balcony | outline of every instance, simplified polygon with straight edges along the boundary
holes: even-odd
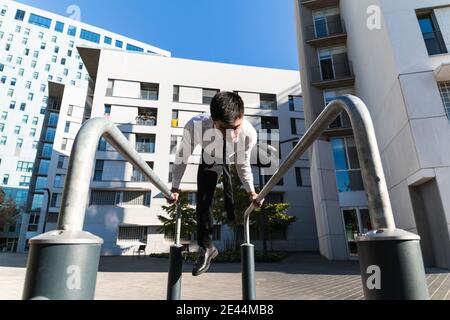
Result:
[[[338,0],[300,0],[301,5],[312,10],[328,7],[338,6],[340,1]]]
[[[157,110],[155,109],[139,108],[138,115],[136,118],[136,125],[147,126],[156,126],[157,124]]]
[[[331,60],[326,60],[321,62],[320,66],[312,67],[310,77],[311,75],[311,81],[313,85],[320,89],[327,89],[350,86],[353,86],[355,80],[352,66],[350,62],[336,63],[332,63]]]
[[[350,119],[347,113],[344,112],[340,114],[339,115],[333,123],[331,123],[329,127],[324,131],[323,135],[330,138],[335,137],[353,135],[353,132],[351,124]],[[318,117],[320,113],[316,113],[316,118]]]
[[[314,25],[312,25],[305,27],[305,39],[308,44],[315,47],[321,47],[337,45],[342,44],[346,42],[347,36],[344,21],[339,19],[339,16],[333,16],[331,17],[327,17],[327,19],[321,20],[316,21]]]

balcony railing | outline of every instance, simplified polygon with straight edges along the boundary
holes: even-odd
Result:
[[[325,21],[316,21],[314,25],[306,26],[305,29],[306,33],[305,40],[308,41],[323,39],[327,38],[341,35],[345,35],[346,33],[345,25],[343,20]]]
[[[140,153],[154,153],[155,151],[155,144],[153,143],[149,143],[137,142],[136,145],[136,151]]]
[[[141,95],[140,93],[141,99],[150,100],[158,100],[158,91],[156,90],[141,90]]]
[[[319,66],[311,67],[311,80],[314,85],[323,85],[324,83],[333,82],[337,81],[342,80],[354,79],[352,64],[349,62],[342,63],[323,63]]]
[[[336,6],[339,4],[339,0],[301,0],[301,3],[302,5],[311,9],[325,8],[326,7]]]

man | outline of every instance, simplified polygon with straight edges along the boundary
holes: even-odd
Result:
[[[257,201],[257,194],[254,187],[250,161],[251,150],[256,145],[257,139],[256,131],[249,121],[244,118],[244,103],[239,95],[231,92],[220,92],[212,100],[210,108],[210,114],[204,114],[193,117],[185,126],[181,146],[177,152],[172,174],[172,192],[176,202],[180,194],[179,186],[189,158],[196,146],[201,145],[202,149],[202,155],[197,174],[197,203],[196,208],[198,244],[202,252],[194,267],[192,274],[197,276],[209,270],[210,262],[219,254],[212,240],[213,226],[212,201],[219,178],[223,173],[224,195],[224,207],[230,221],[235,219],[234,203],[229,165],[230,157],[234,157],[237,171],[243,185],[255,207],[261,207],[262,203]]]

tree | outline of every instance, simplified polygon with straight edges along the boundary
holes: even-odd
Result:
[[[162,209],[166,212],[168,217],[164,216],[158,215],[158,219],[164,224],[158,229],[159,232],[163,232],[166,234],[175,235],[176,222],[177,204],[180,206],[181,214],[181,233],[182,237],[190,238],[190,235],[195,234],[197,225],[195,209],[190,206],[187,197],[187,193],[182,192],[177,203],[166,206],[162,206]]]
[[[7,198],[6,195],[1,187],[0,188],[0,231],[2,231],[5,225],[9,225],[14,224],[17,220],[19,212],[19,211],[15,202],[12,198]]]
[[[272,249],[272,237],[274,233],[281,230],[285,230],[291,223],[295,222],[296,218],[295,216],[290,216],[287,212],[290,204],[282,203],[265,203],[262,208],[255,210],[254,219],[256,227],[259,229],[261,234],[265,235],[265,232],[262,231],[265,227],[268,232],[271,243],[271,251]],[[263,249],[264,255],[267,255],[267,237],[264,236],[262,240],[263,240]]]

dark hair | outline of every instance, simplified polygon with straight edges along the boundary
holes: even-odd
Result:
[[[210,108],[211,116],[214,121],[221,121],[227,124],[232,124],[238,119],[242,117],[244,113],[244,103],[242,99],[238,94],[231,92],[220,92],[214,96],[211,102]]]

